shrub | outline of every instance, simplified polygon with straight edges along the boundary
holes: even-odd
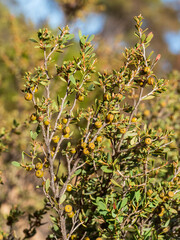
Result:
[[[152,127],[148,124],[149,114],[148,109],[141,110],[143,104],[151,99],[160,95],[166,90],[166,81],[157,77],[153,70],[160,58],[160,55],[151,60],[152,53],[147,55],[146,50],[153,36],[152,31],[148,34],[141,28],[143,19],[141,15],[135,18],[138,42],[134,48],[125,49],[124,55],[125,65],[110,73],[106,72],[96,74],[95,66],[96,60],[92,44],[93,36],[84,36],[79,32],[80,43],[79,56],[67,61],[63,61],[62,65],[54,64],[53,57],[57,52],[61,53],[70,46],[73,35],[69,33],[68,27],[61,29],[59,35],[55,36],[47,29],[41,29],[38,33],[38,40],[32,39],[44,56],[44,65],[36,67],[33,73],[27,72],[24,78],[25,82],[23,91],[26,100],[35,107],[28,120],[32,123],[30,150],[23,152],[22,163],[13,162],[14,165],[23,167],[27,171],[31,171],[39,180],[39,185],[45,197],[45,206],[43,210],[30,217],[30,228],[24,230],[25,238],[34,236],[36,227],[40,226],[42,217],[47,211],[51,212],[52,229],[47,239],[173,239],[177,239],[178,233],[178,201],[180,194],[178,188],[179,174],[178,161],[173,171],[173,163],[168,154],[169,150],[168,146],[171,142],[173,135],[172,131],[163,131],[156,126]],[[99,91],[98,97],[91,106],[86,107],[85,103],[95,89]],[[63,91],[56,95],[52,90],[61,80]],[[54,67],[57,73],[52,75]]]

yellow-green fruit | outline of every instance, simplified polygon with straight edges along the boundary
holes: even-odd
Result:
[[[44,174],[45,173],[41,170],[37,170],[35,174],[37,178],[42,178]]]
[[[43,168],[43,164],[39,162],[37,163],[36,163],[35,167],[37,170],[41,170]]]
[[[150,196],[151,196],[153,192],[150,188],[147,192],[147,195]]]
[[[95,239],[97,240],[101,240],[103,239],[99,237],[97,238]]]
[[[145,73],[150,73],[151,70],[150,67],[145,67],[144,70]]]
[[[71,148],[71,153],[74,154],[76,153],[76,149],[75,148]]]
[[[164,207],[161,207],[161,212],[159,214],[160,217],[164,215],[164,211],[165,211]]]
[[[89,154],[89,150],[86,148],[84,148],[83,151],[84,154],[87,155]]]
[[[84,148],[86,148],[87,144],[87,143],[82,141],[81,143],[81,147]]]
[[[168,232],[170,228],[169,227],[165,227],[163,230],[164,233]]]
[[[72,206],[70,205],[66,205],[64,209],[65,211],[65,212],[69,213],[72,212]]]
[[[35,121],[37,118],[35,114],[32,114],[30,118],[32,120],[30,121]]]
[[[119,99],[117,100],[121,100],[123,97],[123,95],[119,93],[117,95],[116,93],[116,97]]]
[[[106,117],[107,122],[112,122],[114,118],[114,115],[112,114],[108,114]]]
[[[159,196],[161,197],[159,198],[164,198],[165,195],[164,192],[161,192]]]
[[[120,131],[121,134],[125,134],[126,132],[126,128],[121,128]]]
[[[110,93],[105,93],[103,96],[103,100],[106,101],[110,101],[111,97]]]
[[[31,171],[32,169],[32,167],[28,166],[26,166],[26,171]]]
[[[66,126],[63,130],[63,134],[65,135],[70,133],[70,127],[67,126],[67,128]]]
[[[52,140],[54,143],[58,143],[60,138],[59,139],[59,135],[58,137],[57,135],[53,137]]]
[[[144,83],[143,81],[140,81],[139,84],[141,87],[145,84]]]
[[[172,198],[174,196],[174,192],[170,191],[168,192],[168,196]]]
[[[50,153],[52,157],[54,156],[54,152],[52,150]]]
[[[98,128],[98,129],[102,127],[102,122],[100,121],[96,121],[95,123],[95,127]]]
[[[153,85],[154,83],[154,78],[153,77],[149,77],[147,81],[149,85]]]
[[[63,126],[61,125],[63,124],[58,124],[57,127],[58,130],[61,130]]]
[[[134,123],[137,122],[137,118],[135,117],[133,117],[131,121],[132,122]]]
[[[163,107],[167,107],[165,106],[167,105],[165,101],[164,101],[159,104]]]
[[[163,198],[164,203],[165,202],[167,202],[169,198],[166,196]]]
[[[30,93],[26,93],[24,97],[26,101],[31,101],[33,97],[34,96]]]
[[[95,145],[92,141],[91,143],[89,143],[88,147],[90,148],[88,149],[94,150],[95,149]]]
[[[33,91],[36,93],[38,90],[37,86],[36,89],[34,88],[36,87],[33,86],[31,89],[32,93]],[[35,89],[35,90],[36,91],[33,90]]]
[[[144,116],[149,117],[150,115],[150,111],[148,109],[143,112]]]
[[[90,240],[90,238],[88,237],[86,237],[85,240]]]
[[[84,96],[83,95],[79,95],[77,99],[81,102],[85,101],[84,100]]]
[[[152,142],[151,138],[146,138],[145,140],[145,144],[148,145],[152,143]]]
[[[48,119],[44,121],[44,125],[47,126],[50,124],[50,120]]]
[[[69,184],[67,186],[67,191],[70,192],[72,191],[72,186],[73,185]]]
[[[78,235],[74,234],[71,236],[71,240],[73,240],[77,238],[77,236]]]
[[[73,218],[75,214],[72,210],[69,214],[68,212],[68,217],[71,218]]]
[[[65,134],[64,137],[65,138],[69,138],[69,134]]]
[[[103,137],[102,136],[98,136],[96,139],[97,142],[102,142]]]
[[[62,121],[65,125],[66,124],[68,120],[66,119],[68,118],[63,118]]]

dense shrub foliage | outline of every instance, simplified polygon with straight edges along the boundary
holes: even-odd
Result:
[[[25,100],[34,107],[26,123],[31,128],[29,136],[31,141],[22,154],[22,162],[13,161],[12,164],[32,173],[39,181],[38,188],[44,193],[45,201],[44,208],[29,215],[29,225],[24,231],[24,239],[34,236],[38,227],[43,224],[43,215],[50,211],[51,225],[51,231],[46,239],[60,239],[65,240],[74,239],[95,240],[108,239],[177,239],[179,235],[179,175],[178,148],[180,132],[178,121],[179,113],[179,90],[178,73],[174,72],[170,78],[170,83],[166,80],[157,77],[154,72],[154,68],[160,59],[160,53],[152,59],[152,52],[147,54],[147,50],[153,37],[153,33],[141,28],[143,19],[141,15],[135,18],[137,43],[134,48],[124,49],[124,65],[113,71],[96,73],[95,65],[97,61],[92,44],[93,36],[84,36],[79,31],[79,52],[78,56],[60,63],[55,61],[57,54],[62,54],[66,48],[71,46],[73,35],[69,33],[68,27],[61,29],[59,35],[55,36],[46,28],[39,30],[37,39],[31,39],[43,56],[43,64],[35,67],[34,71],[25,73],[23,93]],[[10,233],[1,232],[5,239],[20,239],[14,234],[15,224],[24,213],[16,206],[11,211],[6,224],[10,226]],[[2,143],[2,150],[6,147]],[[60,86],[63,91],[58,91]],[[94,93],[98,93],[96,99]],[[1,137],[5,138],[5,133]]]

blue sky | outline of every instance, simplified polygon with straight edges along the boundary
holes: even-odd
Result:
[[[7,5],[11,12],[12,13],[17,15],[20,14],[24,14],[26,20],[30,20],[31,21],[37,26],[41,21],[46,19],[48,22],[51,28],[56,28],[59,26],[64,26],[65,22],[64,20],[64,16],[63,12],[59,6],[55,1],[43,0],[15,0],[18,2],[18,6],[10,4],[8,0],[0,0],[2,2],[6,5]],[[92,13],[94,14],[89,14],[85,20],[83,21],[79,19],[77,21],[73,23],[73,26],[70,26],[72,30],[78,29],[77,28],[82,30],[83,34],[95,34],[99,33],[102,29],[103,25],[105,21],[105,17],[103,15]]]
[[[59,6],[55,1],[43,0],[15,0],[18,2],[18,6],[13,5],[9,4],[9,0],[0,0],[2,2],[9,7],[11,13],[18,15],[23,13],[27,21],[29,20],[33,22],[37,26],[43,20],[47,19],[50,27],[55,28],[59,26],[64,26],[65,22],[63,12]],[[90,13],[84,21],[79,19],[70,26],[71,30],[80,29],[85,34],[96,34],[102,31],[103,26],[105,22],[105,16],[101,14]],[[180,54],[180,30],[177,32],[167,32],[164,37],[166,42],[167,42],[170,50],[173,54]],[[179,3],[179,0],[161,0],[166,4],[171,4],[175,2]]]

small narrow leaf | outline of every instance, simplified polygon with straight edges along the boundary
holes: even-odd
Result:
[[[24,151],[22,151],[22,160],[24,163]]]
[[[75,175],[79,175],[80,174],[82,170],[80,169],[79,169],[73,174]]]
[[[31,42],[38,43],[38,41],[32,38],[29,39]]]
[[[108,173],[112,173],[112,170],[107,168],[107,166],[102,166],[101,168],[103,172]]]
[[[153,33],[151,32],[147,35],[146,42],[147,43],[148,43],[152,40],[153,36]]]
[[[70,34],[67,36],[67,40],[70,40],[74,38],[74,34]]]
[[[61,204],[65,201],[66,197],[66,194],[63,194],[60,199],[59,204]]]
[[[11,162],[13,166],[20,167],[22,165],[20,163],[16,161],[13,161]]]
[[[81,36],[80,41],[84,46],[85,42],[86,42],[84,37],[82,37]]]
[[[149,100],[154,98],[156,96],[150,95],[152,96],[148,96],[144,98],[142,99],[144,100]]]
[[[124,198],[121,203],[120,208],[121,209],[125,206],[126,206],[128,199],[126,198]]]
[[[73,75],[69,75],[71,76],[69,78],[71,82],[75,85],[76,85],[76,81]]]
[[[47,179],[45,184],[45,188],[46,192],[48,192],[50,185],[50,179]]]
[[[122,187],[113,179],[111,179],[112,184],[117,185],[115,186]]]
[[[140,198],[140,190],[136,192],[135,193],[136,202],[138,203]]]
[[[94,39],[95,35],[94,34],[90,36],[88,40],[90,42]]]

